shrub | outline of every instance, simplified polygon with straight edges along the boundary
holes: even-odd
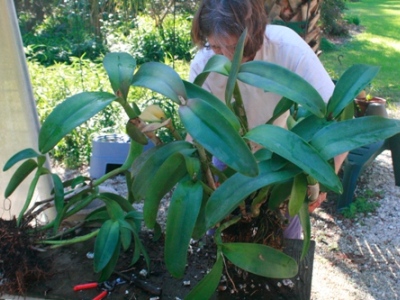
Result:
[[[322,27],[325,33],[331,35],[347,35],[348,31],[345,25],[343,18],[343,12],[345,9],[345,0],[325,0],[322,2],[321,13],[321,17]]]

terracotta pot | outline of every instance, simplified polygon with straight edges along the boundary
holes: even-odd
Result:
[[[385,107],[386,103],[386,99],[378,97],[374,97],[372,98],[367,100],[366,98],[357,98],[354,100],[355,106],[355,112],[354,110],[355,117],[359,117],[363,116],[368,115],[370,114],[367,110],[370,104],[374,102],[374,108],[379,108],[378,110],[374,109],[377,111],[381,110],[381,112],[376,113],[372,112],[371,114],[375,114],[381,115],[384,116],[386,112],[386,108]]]

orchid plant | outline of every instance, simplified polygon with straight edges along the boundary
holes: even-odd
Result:
[[[54,247],[95,238],[94,270],[99,273],[99,282],[107,279],[112,273],[121,252],[133,247],[132,265],[143,255],[149,265],[149,258],[139,236],[142,224],[159,235],[163,233],[157,219],[160,200],[172,190],[166,223],[164,252],[166,268],[176,278],[184,276],[190,240],[200,238],[210,229],[215,229],[216,259],[212,269],[187,296],[187,299],[206,299],[214,293],[223,272],[223,264],[226,259],[248,272],[271,278],[291,278],[297,274],[298,266],[293,258],[270,246],[254,242],[231,242],[223,240],[222,232],[241,220],[258,218],[267,210],[274,212],[288,199],[288,211],[291,216],[299,215],[304,232],[303,257],[307,253],[312,235],[308,209],[307,187],[310,182],[318,182],[326,189],[338,193],[342,193],[342,184],[334,170],[332,161],[335,156],[358,147],[384,139],[400,132],[400,121],[374,116],[354,119],[348,109],[352,107],[354,98],[377,74],[379,67],[364,65],[354,65],[341,76],[329,101],[326,105],[318,92],[301,77],[277,65],[261,61],[242,62],[245,32],[240,39],[232,61],[221,55],[214,56],[193,83],[184,80],[171,68],[161,63],[149,62],[137,68],[135,59],[127,53],[110,53],[105,56],[104,65],[110,80],[112,92],[97,91],[80,93],[68,98],[53,110],[41,127],[37,149],[25,149],[15,154],[4,166],[4,171],[23,160],[12,177],[4,194],[7,198],[32,171],[34,175],[24,206],[17,219],[19,225],[29,220],[28,210],[38,179],[42,176],[51,176],[54,186],[54,205],[57,212],[56,218],[41,229],[52,229],[56,235],[63,220],[83,209],[95,199],[101,199],[105,205],[86,216],[86,222],[97,221],[102,225],[93,232],[67,240],[50,238],[39,241]],[[121,105],[129,119],[125,130],[131,139],[129,153],[123,165],[95,180],[81,176],[63,183],[58,175],[45,167],[46,155],[72,130],[112,103]],[[283,95],[269,123],[248,129],[238,81]],[[161,94],[178,106],[180,120],[193,141],[189,142],[181,137],[159,107],[151,106],[141,111],[134,100],[128,98],[129,88],[144,87]],[[225,103],[201,87],[209,72],[216,72],[228,77],[225,98]],[[99,191],[99,185],[116,174],[124,174],[129,192],[127,197]],[[158,140],[153,148],[142,151],[149,138],[156,139],[156,131],[162,127],[168,128],[174,141],[164,144]],[[273,120],[289,109],[290,113],[287,130],[273,125]],[[227,166],[227,171],[220,171],[211,164],[213,155]],[[131,204],[144,200],[143,212],[136,211]],[[250,149],[250,141],[261,145],[262,149],[254,153]],[[215,176],[219,177],[219,184],[215,183]]]

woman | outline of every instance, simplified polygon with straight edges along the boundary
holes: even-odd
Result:
[[[236,44],[243,31],[246,27],[248,31],[244,47],[243,62],[254,60],[260,60],[276,64],[288,69],[304,78],[318,91],[326,103],[334,91],[334,84],[318,58],[312,50],[299,35],[287,27],[267,24],[267,16],[264,6],[264,0],[203,0],[193,20],[192,27],[192,38],[199,50],[192,61],[190,69],[189,80],[193,82],[197,75],[202,72],[208,60],[215,54],[221,54],[232,60]],[[275,107],[280,100],[282,96],[269,92],[265,92],[261,89],[239,82],[239,86],[247,116],[249,129],[264,124],[271,118]],[[227,77],[211,72],[202,86],[223,101],[224,99]],[[301,238],[301,227],[296,216],[290,223],[284,234],[285,238]],[[309,206],[310,213],[326,199],[326,193],[319,194],[318,188],[313,197],[314,201]],[[276,119],[274,124],[286,128],[286,122],[289,112]],[[335,158],[335,169],[338,170],[345,157],[345,155]]]

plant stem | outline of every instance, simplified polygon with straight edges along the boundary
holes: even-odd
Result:
[[[204,172],[205,172],[207,181],[209,186],[214,190],[216,189],[216,185],[211,171],[209,167],[205,150],[201,145],[196,142],[194,142],[198,150],[200,157],[201,164]]]
[[[66,240],[56,240],[58,241],[51,240],[53,241],[45,240],[39,243],[52,245],[51,248],[57,248],[63,246],[86,241],[98,235],[100,229],[98,229],[96,230],[83,236],[80,236],[72,239]]]
[[[40,168],[38,168],[32,181],[29,188],[26,200],[22,209],[21,210],[19,215],[17,219],[17,227],[19,227],[23,218],[24,215],[30,204],[32,199],[38,182],[41,175],[41,173]]]

